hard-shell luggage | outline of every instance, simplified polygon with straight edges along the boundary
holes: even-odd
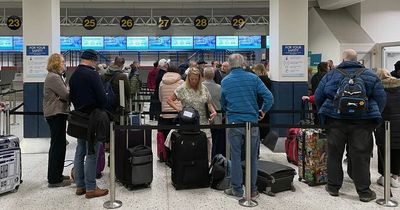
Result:
[[[270,196],[274,196],[276,193],[288,190],[295,191],[295,188],[293,184],[293,180],[296,173],[295,169],[291,168],[291,167],[276,163],[268,161],[258,161],[258,169],[257,184],[257,188],[259,192],[264,193]]]
[[[124,183],[125,186],[131,188],[138,185],[144,185],[148,187],[151,185],[153,178],[153,154],[151,148],[143,145],[141,145],[128,149],[129,156],[126,167],[126,183]]]
[[[168,155],[167,150],[165,144],[166,137],[165,136],[163,132],[159,131],[157,133],[157,155],[159,159],[161,162],[165,162],[168,161]]]
[[[208,160],[207,145],[207,138],[205,133],[201,131],[190,134],[174,131],[171,135],[171,146],[172,166],[171,175],[172,183],[176,190],[184,189],[197,188],[209,187],[210,183],[209,172]]]
[[[303,181],[311,186],[319,185],[327,183],[327,141],[326,136],[321,129],[301,129],[297,138],[298,142],[298,152],[299,160],[298,165],[299,181]]]

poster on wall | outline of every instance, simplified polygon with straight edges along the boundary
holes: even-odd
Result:
[[[27,45],[26,48],[27,63],[26,70],[24,68],[24,73],[25,77],[24,78],[36,80],[39,79],[43,79],[46,77],[47,73],[46,69],[47,65],[47,61],[49,54],[49,46],[45,45]]]
[[[304,77],[305,75],[306,69],[306,65],[304,55],[304,45],[282,45],[282,72],[281,72],[283,77]]]

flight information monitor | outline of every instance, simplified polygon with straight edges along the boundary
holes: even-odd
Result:
[[[13,37],[11,36],[0,36],[0,50],[13,50]]]
[[[104,49],[107,50],[126,50],[127,42],[127,38],[124,36],[105,36],[104,39]]]
[[[219,49],[237,49],[238,47],[238,36],[217,36],[216,39],[216,48]]]
[[[193,49],[193,36],[172,36],[171,44],[171,48],[174,49]]]
[[[127,40],[127,50],[147,50],[148,48],[148,38],[147,36],[141,37],[129,37],[128,35]]]
[[[82,41],[81,36],[61,36],[60,39],[60,46],[61,50],[81,50],[82,45]]]
[[[215,36],[194,36],[194,49],[215,49]]]
[[[102,36],[82,36],[82,49],[88,49],[99,50],[103,50],[104,46],[104,37]]]
[[[260,49],[261,47],[261,36],[239,36],[239,48],[244,49]]]
[[[13,38],[14,48],[13,46],[14,50],[22,51],[23,49],[23,38],[20,36],[14,36]]]
[[[170,49],[171,47],[171,37],[169,36],[150,36],[149,39],[149,49],[159,50],[166,49]]]

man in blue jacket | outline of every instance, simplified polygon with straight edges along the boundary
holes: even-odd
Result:
[[[370,159],[373,148],[372,130],[382,121],[381,113],[386,103],[386,95],[380,80],[373,71],[367,69],[359,76],[364,82],[366,94],[368,98],[368,104],[367,111],[359,115],[353,116],[349,118],[338,113],[338,109],[334,105],[334,98],[340,83],[344,77],[337,69],[342,69],[348,73],[355,73],[359,68],[366,68],[357,61],[357,53],[352,49],[348,49],[343,52],[343,62],[324,76],[317,88],[315,95],[315,102],[319,109],[318,113],[322,123],[327,124],[328,154],[328,183],[326,187],[327,192],[332,196],[338,196],[343,180],[342,160],[345,147],[347,144],[348,152],[348,174],[353,180],[360,200],[364,202],[368,202],[376,198],[375,192],[370,189]]]
[[[231,54],[228,59],[231,69],[230,74],[223,79],[221,85],[221,105],[227,114],[227,120],[229,124],[239,124],[247,122],[256,123],[263,118],[265,114],[271,107],[273,103],[273,96],[258,76],[243,69],[245,62],[243,56],[239,54]],[[242,145],[244,144],[245,128],[241,127],[242,128],[231,128],[228,132],[228,138],[230,142],[231,159],[232,163],[231,178],[231,184],[232,188],[225,190],[226,194],[237,197],[242,197],[243,193],[242,184],[243,184],[241,160],[241,155]],[[257,176],[257,158],[259,143],[259,127],[253,127],[251,131],[251,197],[255,199],[258,195],[256,184]],[[263,104],[260,111],[257,102],[257,96],[261,96],[263,99]]]
[[[76,110],[86,113],[90,113],[97,108],[104,109],[107,103],[106,93],[100,76],[96,71],[97,52],[93,50],[85,50],[81,56],[81,63],[71,77],[69,81],[70,89],[70,99]],[[86,198],[91,198],[103,196],[108,194],[108,190],[98,188],[96,184],[96,174],[97,160],[99,149],[101,142],[97,141],[94,146],[95,154],[89,154],[89,143],[87,139],[79,139],[78,137],[75,156],[74,165],[75,174],[74,175],[76,186],[77,186],[76,195],[81,195],[86,194]]]

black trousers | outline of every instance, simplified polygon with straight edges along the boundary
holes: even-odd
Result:
[[[48,162],[48,183],[51,184],[59,183],[63,181],[63,173],[64,165],[66,150],[66,127],[67,115],[63,114],[57,114],[57,115],[45,118],[48,124],[49,124],[51,135],[50,147],[49,151]]]
[[[329,129],[327,130],[328,148],[328,187],[339,190],[342,186],[343,178],[342,159],[346,144],[348,148],[348,174],[353,180],[358,194],[368,193],[371,182],[370,179],[370,162],[373,146],[372,132],[374,125],[368,121],[364,121],[360,120],[357,124],[351,124],[347,121],[336,120],[330,119],[328,122]]]
[[[391,169],[390,170],[392,175],[400,175],[400,149],[391,149],[390,160]],[[378,172],[383,176],[384,176],[384,172],[385,156],[385,150],[384,146],[378,146],[378,152],[377,150],[378,156]]]
[[[176,118],[165,118],[159,117],[158,120],[158,125],[174,125],[178,124],[173,120]],[[167,129],[163,130],[157,130],[163,132],[165,138],[166,138],[171,130],[172,129]]]
[[[226,130],[224,129],[211,129],[212,141],[212,158],[217,154],[222,154],[225,158],[226,156]]]

